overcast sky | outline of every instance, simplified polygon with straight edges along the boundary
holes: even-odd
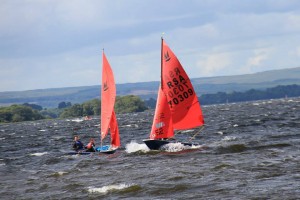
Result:
[[[231,75],[251,73],[275,69],[300,67],[300,1],[296,0],[148,0],[20,0],[0,0],[0,91],[16,91],[36,89],[99,85],[101,81],[102,51],[103,47],[114,72],[116,83],[155,81],[160,81],[160,57],[161,37],[163,32],[165,41],[177,56],[191,78]]]

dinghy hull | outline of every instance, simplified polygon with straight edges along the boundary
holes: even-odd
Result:
[[[149,139],[145,139],[147,140],[143,140],[143,141],[147,146],[150,150],[161,150],[163,145],[169,144],[172,143],[179,143],[185,146],[189,146],[190,147],[194,145],[194,146],[198,146],[200,144],[196,143],[182,142],[175,142],[167,140],[161,140]]]
[[[112,148],[111,145],[104,145],[106,146],[98,147],[95,148],[96,152],[108,154],[112,154],[116,152],[117,148]]]
[[[149,139],[145,139],[147,140],[143,140],[143,141],[147,146],[150,150],[160,150],[162,146],[167,144],[170,143],[168,140],[161,140]]]
[[[67,155],[88,155],[94,152],[79,151],[71,151],[73,152],[68,152]]]

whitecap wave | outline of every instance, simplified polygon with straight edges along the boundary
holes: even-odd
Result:
[[[128,188],[132,186],[131,184],[119,184],[117,185],[112,185],[104,186],[99,188],[93,187],[88,187],[88,192],[91,193],[100,193],[105,194],[109,192],[109,191],[118,190],[122,190]]]
[[[191,149],[199,149],[203,147],[200,145],[193,145],[191,146],[185,145],[179,142],[175,143],[170,143],[163,146],[162,149],[168,152],[177,152],[186,150]]]
[[[85,120],[78,118],[77,119],[73,119],[70,121],[77,122],[83,122]]]
[[[218,131],[217,134],[221,135],[225,134],[221,131]]]
[[[134,141],[129,142],[131,143],[126,144],[126,149],[124,150],[128,153],[133,153],[139,151],[146,152],[150,151],[149,148],[145,145],[147,144],[140,144]]]
[[[4,159],[0,159],[0,166],[5,166],[7,164],[4,163]]]
[[[183,133],[187,133],[194,132],[194,130],[190,129],[192,130],[187,130],[181,132]]]
[[[61,176],[65,174],[68,174],[68,172],[60,171],[56,173],[57,175]]]
[[[42,156],[48,154],[48,152],[43,152],[39,153],[31,153],[30,156]]]
[[[221,140],[226,141],[233,141],[237,139],[235,136],[226,136]]]
[[[171,143],[167,144],[162,147],[163,149],[164,150],[168,152],[176,152],[180,151],[185,150],[185,146],[181,143],[177,142],[178,143]]]

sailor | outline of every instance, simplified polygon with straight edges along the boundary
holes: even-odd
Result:
[[[83,143],[79,140],[79,136],[75,135],[77,136],[74,136],[74,138],[73,149],[77,151],[85,149],[84,148],[84,147]]]
[[[91,137],[89,142],[85,147],[87,152],[95,152],[95,142],[93,138],[92,139]]]

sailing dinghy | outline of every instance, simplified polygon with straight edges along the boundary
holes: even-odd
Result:
[[[165,145],[171,143],[178,143],[172,139],[174,138],[174,130],[185,130],[200,127],[204,125],[204,120],[199,101],[191,82],[179,61],[175,55],[164,41],[162,37],[161,58],[161,83],[158,92],[157,102],[152,127],[149,139],[143,140],[150,150],[160,150]],[[185,146],[191,146],[194,144],[190,142],[179,142]]]
[[[101,129],[100,134],[101,143],[100,147],[95,148],[96,152],[111,154],[115,152],[120,146],[120,139],[117,119],[114,110],[115,101],[116,97],[116,89],[114,77],[113,72],[103,50],[102,57],[103,62],[102,65],[102,73],[101,96]],[[102,145],[104,139],[105,139],[110,131],[110,139],[111,137],[110,145]]]

